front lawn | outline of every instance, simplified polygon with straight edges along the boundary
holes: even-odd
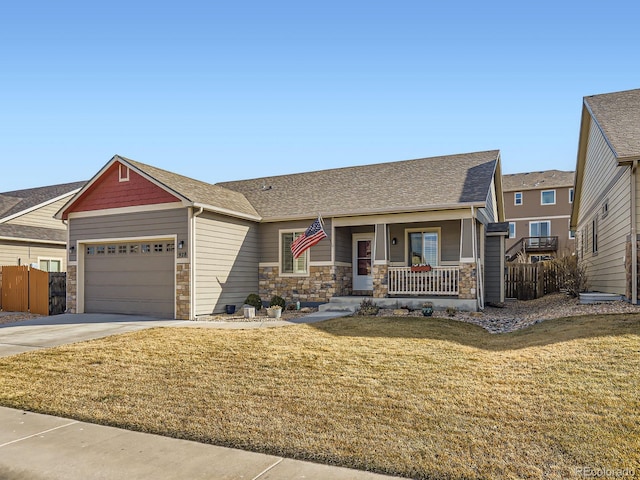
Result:
[[[581,478],[585,468],[640,473],[640,315],[617,315],[551,320],[511,334],[492,335],[477,326],[449,320],[414,318],[344,318],[313,325],[243,331],[184,328],[155,329],[0,359],[0,401],[2,405],[137,430],[290,457],[418,478]]]

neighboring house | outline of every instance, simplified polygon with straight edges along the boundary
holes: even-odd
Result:
[[[66,271],[66,252],[67,228],[63,222],[54,218],[55,213],[74,195],[78,192],[85,182],[71,183],[0,193],[0,266],[21,265],[37,265],[40,269],[48,271]]]
[[[294,174],[211,185],[115,155],[57,215],[69,224],[68,309],[77,312],[144,313],[184,319],[225,311],[225,304],[241,305],[249,293],[259,293],[264,302],[277,294],[289,301],[314,304],[327,302],[331,297],[361,294],[377,298],[396,297],[443,298],[462,308],[474,310],[484,301],[483,282],[485,227],[491,223],[504,220],[499,151],[482,152]],[[293,239],[303,231],[321,214],[328,237],[294,260],[289,247]],[[411,264],[431,264],[432,272],[411,272]]]
[[[637,168],[640,157],[640,89],[584,97],[578,148],[574,202],[570,227],[576,231],[578,257],[585,267],[590,287],[594,291],[624,295],[635,304],[638,297],[638,248],[632,248],[632,239],[637,237],[638,231],[639,201],[638,197],[639,185]]]
[[[0,193],[0,290],[2,285],[1,266],[34,265],[43,270],[55,272],[66,272],[66,248],[67,234],[66,225],[61,221],[53,218],[58,209],[80,190],[84,182],[72,183],[20,190]]]
[[[543,171],[503,175],[503,184],[505,211],[505,218],[509,225],[509,236],[506,255],[510,261],[520,256],[531,262],[553,258],[564,255],[572,255],[575,251],[575,242],[573,233],[569,227],[574,191],[574,172],[570,171],[549,170]]]

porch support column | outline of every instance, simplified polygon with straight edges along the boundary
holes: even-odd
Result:
[[[472,218],[461,220],[460,264],[459,291],[458,297],[461,299],[477,299],[477,265],[474,250],[474,233],[473,223],[476,219]]]
[[[373,297],[378,298],[385,298],[388,294],[388,232],[387,224],[376,224],[373,249],[372,281],[373,285]]]

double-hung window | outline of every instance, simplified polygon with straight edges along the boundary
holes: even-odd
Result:
[[[522,205],[523,203],[523,196],[522,192],[515,192],[514,195],[514,205]]]
[[[515,238],[516,236],[516,223],[514,222],[509,222],[509,238]]]
[[[428,264],[434,266],[438,265],[440,260],[440,244],[439,231],[435,230],[428,230],[424,231],[413,231],[409,232],[409,258],[410,264]]]
[[[299,231],[295,231],[281,232],[280,251],[280,274],[299,275],[304,275],[308,273],[308,250],[306,251],[295,260],[291,251],[291,245],[294,240],[306,230],[301,230]]]
[[[541,205],[554,205],[556,202],[556,191],[554,190],[544,190],[542,191],[541,192]]]

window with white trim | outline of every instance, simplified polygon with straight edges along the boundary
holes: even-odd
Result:
[[[575,189],[571,188],[569,190],[569,203],[573,203],[574,199],[574,190]]]
[[[305,230],[300,230],[298,231],[283,231],[280,235],[280,244],[281,248],[280,257],[280,270],[281,274],[298,275],[304,275],[308,273],[308,250],[306,251],[295,260],[291,251],[291,244],[298,236],[305,232]]]
[[[516,236],[516,223],[514,222],[509,222],[509,238],[515,238]]]
[[[424,264],[435,266],[439,265],[440,261],[439,230],[425,230],[423,231],[410,231],[408,234],[409,239],[408,243],[409,251],[409,265]]]
[[[541,205],[554,205],[556,202],[556,191],[554,190],[544,190],[542,191],[541,192]]]
[[[592,224],[592,253],[595,253],[594,254],[598,252],[598,226],[597,217],[593,219]]]
[[[523,203],[523,196],[522,192],[515,192],[514,195],[514,205],[522,205]]]
[[[44,258],[39,258],[39,269],[48,272],[61,272],[62,259]]]

